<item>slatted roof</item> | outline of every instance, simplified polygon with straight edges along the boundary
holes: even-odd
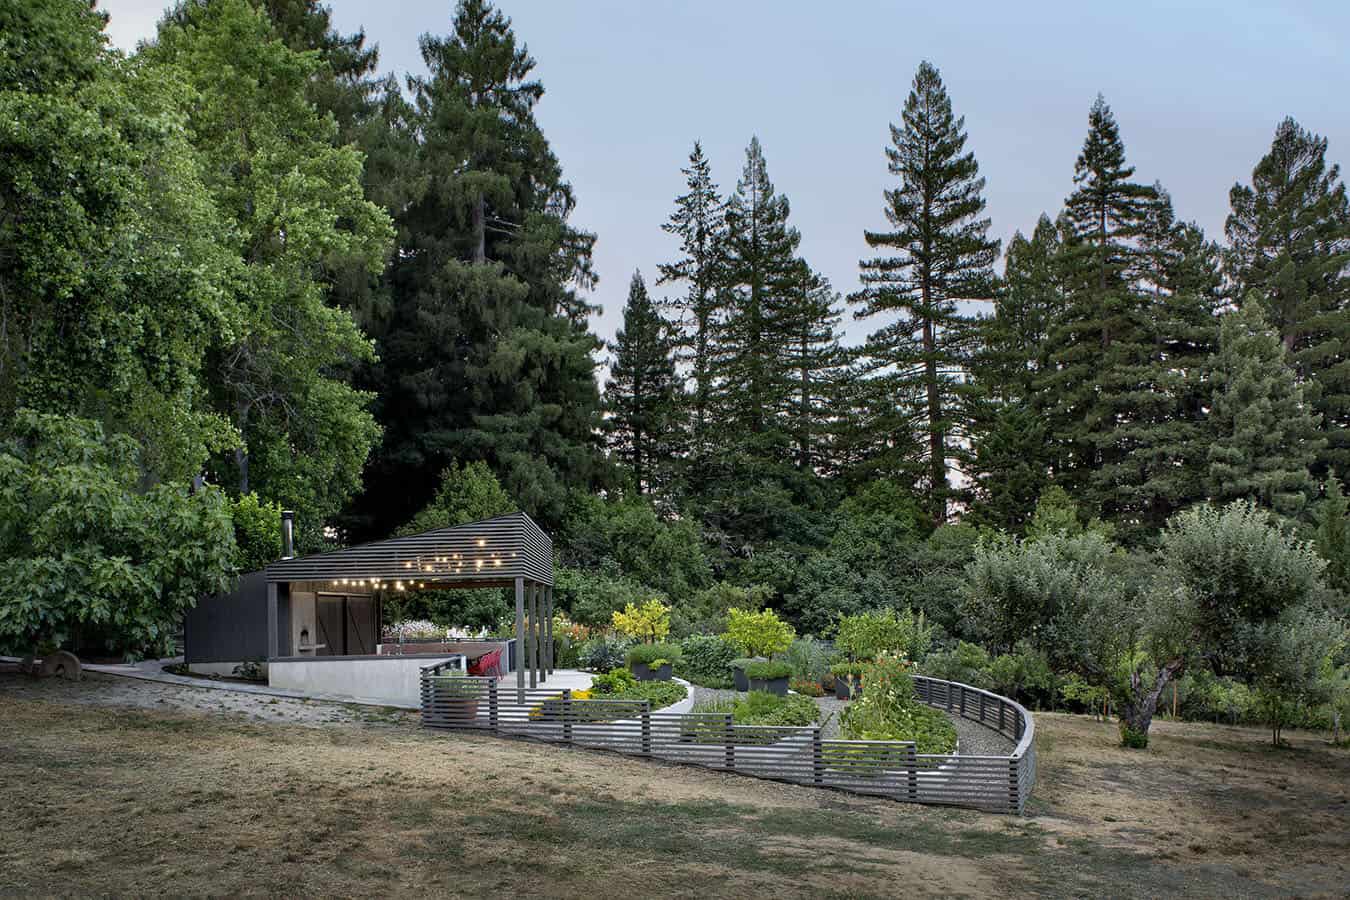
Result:
[[[488,519],[301,557],[276,561],[264,569],[268,582],[325,581],[378,582],[381,586],[398,587],[426,586],[487,587],[512,583],[517,576],[552,586],[552,540],[522,511]]]

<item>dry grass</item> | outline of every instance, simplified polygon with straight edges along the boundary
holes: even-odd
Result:
[[[1117,749],[1112,726],[1068,716],[1040,716],[1041,779],[1028,817],[1020,819],[917,807],[540,744],[419,730],[411,717],[380,712],[307,727],[254,722],[235,714],[129,709],[89,703],[97,683],[33,687],[0,675],[0,807],[8,820],[0,833],[0,894],[94,894],[479,895],[502,890],[552,897],[702,896],[1089,895],[1100,896],[1343,895],[1348,883],[1350,755],[1299,735],[1293,749],[1274,751],[1255,730],[1158,723],[1153,748],[1143,754]]]

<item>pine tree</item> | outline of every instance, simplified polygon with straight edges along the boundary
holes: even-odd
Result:
[[[718,358],[714,367],[720,383],[724,420],[747,436],[752,453],[774,458],[783,454],[783,439],[775,416],[783,401],[782,348],[792,335],[786,311],[796,265],[796,250],[800,240],[797,230],[788,225],[790,207],[786,197],[775,192],[758,139],[751,137],[742,177],[727,205],[726,230],[722,268],[722,288],[726,292],[727,312],[718,334]]]
[[[1217,502],[1249,498],[1285,516],[1298,516],[1315,490],[1308,468],[1321,446],[1317,417],[1305,401],[1295,374],[1287,363],[1287,352],[1278,335],[1268,326],[1257,297],[1249,297],[1240,309],[1222,317],[1219,350],[1210,363],[1212,394],[1210,420],[1212,439],[1209,455],[1208,485],[1211,498]]]
[[[1010,241],[1005,254],[1005,272],[994,299],[993,314],[981,320],[979,348],[972,365],[972,375],[980,397],[997,403],[1028,402],[1034,393],[1043,361],[1046,338],[1064,302],[1057,267],[1060,244],[1055,224],[1045,215],[1041,215],[1030,239],[1017,232]]]
[[[1335,476],[1330,476],[1325,485],[1325,497],[1316,507],[1314,517],[1317,526],[1314,538],[1314,543],[1319,553],[1327,563],[1327,581],[1343,594],[1350,595],[1350,505],[1339,481]]]
[[[1037,405],[1046,418],[1057,481],[1105,516],[1132,524],[1145,500],[1136,491],[1147,475],[1132,467],[1131,454],[1145,442],[1144,431],[1158,419],[1167,399],[1150,393],[1154,339],[1150,327],[1147,295],[1138,286],[1146,262],[1139,243],[1157,196],[1153,188],[1131,181],[1134,170],[1125,163],[1125,152],[1113,114],[1100,95],[1089,112],[1089,132],[1075,166],[1075,191],[1066,201],[1060,270],[1065,292],[1065,306],[1047,340],[1047,363],[1037,393]]]
[[[1256,291],[1289,353],[1290,362],[1308,387],[1307,396],[1321,417],[1326,444],[1316,470],[1334,470],[1342,480],[1350,476],[1350,202],[1337,165],[1326,164],[1327,139],[1304,130],[1290,117],[1279,124],[1270,150],[1253,169],[1251,186],[1236,184],[1230,192],[1231,213],[1225,226],[1229,243],[1228,272],[1239,300]]]
[[[662,305],[674,312],[674,321],[681,359],[689,365],[692,385],[689,395],[694,453],[705,450],[710,412],[714,395],[713,377],[715,334],[722,323],[724,294],[719,290],[718,276],[725,233],[725,202],[712,179],[708,162],[699,143],[695,142],[688,167],[681,170],[686,177],[687,192],[676,199],[676,208],[662,230],[679,238],[682,256],[677,262],[660,264],[658,284],[681,283],[686,285],[685,295],[665,301]]]
[[[944,522],[953,490],[948,480],[949,456],[958,455],[960,426],[956,414],[963,369],[969,364],[972,331],[968,317],[959,312],[958,301],[990,299],[993,295],[993,266],[999,243],[987,237],[989,226],[982,194],[985,185],[973,153],[965,151],[964,119],[953,115],[951,103],[937,69],[925,61],[919,67],[902,114],[902,126],[891,126],[893,146],[886,149],[890,173],[900,177],[899,187],[885,192],[885,214],[894,231],[864,233],[868,246],[889,250],[891,254],[860,262],[864,289],[855,296],[859,318],[899,314],[899,319],[870,335],[867,351],[878,361],[894,370],[890,377],[899,399],[915,384],[922,386],[923,404],[918,419],[927,438],[928,506],[935,521]]]
[[[1020,531],[1036,499],[1048,484],[1050,461],[1046,446],[1046,430],[1032,407],[1044,364],[1047,335],[1063,305],[1057,260],[1061,248],[1058,231],[1047,215],[1041,215],[1030,239],[1017,232],[1006,250],[1004,276],[995,297],[993,314],[979,320],[980,342],[971,366],[972,388],[968,396],[967,414],[971,431],[971,456],[964,471],[970,482],[973,520],[1012,532]]]
[[[1145,293],[1145,333],[1150,349],[1137,394],[1147,399],[1134,405],[1135,417],[1129,422],[1132,447],[1128,456],[1112,471],[1113,482],[1099,474],[1094,483],[1099,496],[1109,496],[1116,516],[1127,516],[1145,532],[1160,528],[1172,514],[1204,498],[1208,440],[1204,421],[1210,393],[1205,371],[1209,358],[1217,349],[1220,294],[1219,251],[1194,224],[1177,221],[1167,192],[1155,184],[1155,201],[1150,205],[1139,241],[1143,270],[1139,285]]]
[[[681,399],[668,327],[655,308],[640,273],[634,272],[623,314],[623,324],[611,346],[614,356],[604,398],[608,416],[605,429],[611,451],[631,470],[638,492],[654,493],[667,486],[680,440],[679,404]]]
[[[544,87],[531,77],[535,62],[518,42],[508,19],[482,0],[462,0],[448,36],[424,36],[420,44],[428,75],[409,79],[414,105],[404,113],[414,153],[398,189],[407,192],[397,215],[401,242],[387,276],[391,308],[379,332],[380,418],[385,430],[385,450],[367,474],[367,492],[353,514],[367,535],[378,536],[406,521],[432,498],[441,472],[455,462],[486,461],[521,507],[544,522],[560,522],[568,490],[591,488],[600,476],[598,393],[591,354],[601,345],[585,326],[586,305],[575,292],[594,283],[590,260],[594,238],[568,223],[575,203],[560,166],[533,116]]]
[[[809,470],[824,462],[830,439],[831,404],[844,359],[837,332],[841,316],[837,308],[840,297],[825,277],[813,271],[804,260],[798,260],[793,273],[787,281],[780,311],[785,339],[782,349],[784,404],[780,414],[796,446],[796,463],[799,469]]]

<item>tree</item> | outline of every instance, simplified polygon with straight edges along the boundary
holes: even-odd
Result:
[[[1225,225],[1228,242],[1227,268],[1234,285],[1234,297],[1244,301],[1253,291],[1263,304],[1301,381],[1309,384],[1308,399],[1322,418],[1321,428],[1327,440],[1316,467],[1319,475],[1331,468],[1344,480],[1350,470],[1350,205],[1338,166],[1326,164],[1327,139],[1307,131],[1290,117],[1278,125],[1270,150],[1254,168],[1250,185],[1235,184],[1230,193],[1231,213]]]
[[[1325,484],[1325,498],[1315,508],[1313,517],[1316,523],[1314,543],[1319,553],[1327,563],[1327,582],[1346,595],[1350,595],[1350,506],[1338,479],[1331,475]]]
[[[893,146],[886,149],[889,173],[900,177],[899,187],[885,192],[885,214],[894,231],[864,233],[869,247],[888,249],[895,254],[861,261],[863,290],[852,299],[859,304],[858,318],[897,314],[899,319],[868,336],[868,353],[891,370],[887,376],[899,403],[917,386],[923,390],[922,404],[916,417],[927,438],[927,488],[930,513],[936,522],[945,521],[952,488],[948,481],[949,456],[959,453],[957,410],[961,372],[970,358],[971,326],[957,302],[993,298],[993,266],[999,243],[987,237],[990,221],[984,217],[984,185],[973,153],[965,151],[964,119],[953,115],[951,103],[937,69],[926,62],[920,64],[902,114],[902,127],[891,126]]]
[[[1256,685],[1277,743],[1289,701],[1312,697],[1320,688],[1323,665],[1344,628],[1319,609],[1325,566],[1311,545],[1298,540],[1292,532],[1274,525],[1268,514],[1249,501],[1237,501],[1221,508],[1201,504],[1171,519],[1161,541],[1162,566],[1153,594],[1174,610],[1171,657],[1162,667],[1177,675],[1188,663],[1201,663],[1219,675],[1231,675]],[[1139,706],[1140,724],[1145,732],[1161,688],[1151,693],[1152,703]]]
[[[397,533],[407,535],[420,533],[428,530],[483,520],[517,511],[518,507],[502,487],[490,469],[480,460],[461,466],[455,462],[442,473],[439,487],[432,501]]]
[[[126,655],[165,654],[182,613],[203,597],[226,590],[234,573],[235,541],[225,498],[216,488],[189,494],[185,486],[160,484],[145,490],[136,443],[127,435],[107,435],[97,422],[24,410],[15,416],[9,439],[0,444],[0,551],[6,561],[6,577],[0,587],[0,645],[26,652],[93,644],[97,640]]]
[[[1044,362],[1045,342],[1064,304],[1058,261],[1061,245],[1056,225],[1042,213],[1030,238],[1015,232],[1006,249],[1004,275],[993,301],[993,314],[980,320],[980,338],[978,350],[972,363],[972,373],[980,400],[999,404],[1031,403]]]
[[[682,396],[677,378],[667,323],[660,316],[652,302],[640,273],[634,272],[623,314],[624,323],[610,347],[615,352],[605,390],[605,404],[609,413],[605,427],[610,449],[631,470],[638,493],[652,493],[668,486],[681,438],[678,409]]]
[[[1207,483],[1212,497],[1220,501],[1249,497],[1285,516],[1298,516],[1315,489],[1308,469],[1322,443],[1317,431],[1317,416],[1305,403],[1294,373],[1286,363],[1286,352],[1277,335],[1269,329],[1255,298],[1222,319],[1219,351],[1211,361],[1212,394],[1210,417],[1211,440]]]
[[[662,641],[670,632],[670,608],[657,599],[652,598],[639,605],[629,602],[623,611],[615,611],[612,615],[612,623],[615,630],[649,644]]]
[[[689,364],[693,385],[690,397],[693,450],[697,455],[705,450],[710,409],[714,395],[713,371],[716,334],[722,323],[725,297],[719,285],[725,228],[725,202],[712,179],[709,164],[697,140],[689,158],[689,166],[681,170],[686,177],[687,192],[676,199],[676,209],[662,229],[680,240],[682,257],[677,261],[660,265],[658,284],[684,283],[687,291],[683,296],[666,300],[663,305],[675,312],[674,324],[682,360]]]
[[[535,62],[513,32],[510,20],[481,0],[460,2],[449,36],[423,36],[420,49],[429,74],[408,80],[415,106],[408,113],[413,153],[398,219],[400,245],[387,276],[391,308],[376,337],[382,362],[373,376],[381,391],[380,419],[386,430],[385,448],[367,475],[367,490],[352,509],[352,520],[373,536],[385,533],[431,499],[439,473],[452,462],[486,461],[521,508],[549,526],[561,521],[569,490],[595,487],[603,476],[599,445],[599,397],[591,354],[601,346],[584,322],[590,309],[575,293],[595,283],[590,261],[594,238],[569,223],[576,201],[533,114],[544,87],[531,77]]]
[[[200,374],[209,349],[240,324],[241,311],[227,288],[236,270],[218,236],[227,231],[205,188],[183,109],[189,92],[175,76],[107,51],[101,30],[105,17],[77,0],[10,5],[0,11],[0,31],[25,37],[0,46],[0,237],[0,419],[2,436],[21,407],[98,420],[108,432],[132,435],[138,443],[143,482],[180,481],[199,473],[209,452],[238,440],[226,421],[216,415]]]
[[[719,379],[725,424],[748,434],[752,453],[769,459],[781,454],[778,415],[785,393],[782,349],[791,334],[785,308],[795,268],[796,252],[801,236],[788,223],[790,208],[786,197],[775,192],[758,138],[752,138],[747,150],[743,175],[727,205],[723,266],[723,286],[729,296],[726,317],[720,329],[716,373]]]
[[[780,313],[783,320],[783,375],[787,380],[780,415],[796,445],[796,464],[800,469],[810,470],[827,461],[833,428],[835,385],[839,378],[846,354],[840,345],[836,329],[840,320],[837,305],[839,297],[826,278],[812,271],[805,261],[799,260],[785,287],[786,292]]]
[[[362,155],[353,147],[338,147],[334,121],[315,110],[307,91],[321,64],[315,57],[294,51],[278,39],[268,19],[244,0],[214,0],[206,5],[187,4],[161,23],[156,42],[142,51],[148,62],[177,75],[194,88],[185,109],[207,189],[228,225],[219,236],[237,261],[238,272],[230,288],[244,313],[237,329],[215,349],[210,362],[210,383],[214,401],[241,437],[230,455],[215,458],[212,469],[243,494],[253,491],[297,510],[302,542],[318,543],[321,523],[337,512],[360,485],[361,471],[379,430],[366,407],[372,399],[329,372],[371,356],[371,346],[348,312],[327,305],[327,286],[319,274],[325,259],[361,259],[372,273],[380,271],[391,232],[387,215],[362,197]]]
[[[782,621],[773,610],[750,611],[732,607],[728,612],[727,637],[747,654],[768,657],[787,650],[796,634],[788,623]]]
[[[1057,480],[1108,517],[1132,524],[1157,518],[1139,488],[1149,475],[1140,469],[1132,454],[1149,439],[1151,426],[1163,416],[1170,403],[1168,396],[1141,389],[1157,376],[1152,364],[1158,336],[1149,328],[1148,295],[1139,288],[1146,258],[1139,245],[1158,197],[1155,189],[1131,180],[1135,170],[1126,164],[1124,147],[1115,118],[1100,94],[1089,112],[1089,131],[1075,166],[1075,190],[1066,201],[1060,271],[1065,293],[1065,307],[1050,331],[1037,404],[1047,419]]]

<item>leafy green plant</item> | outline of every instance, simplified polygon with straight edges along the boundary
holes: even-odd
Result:
[[[661,643],[639,644],[630,648],[626,655],[626,662],[629,667],[639,664],[645,664],[654,670],[666,664],[674,664],[680,657],[680,649],[677,645]]]
[[[637,687],[640,683],[628,669],[617,668],[607,673],[592,677],[591,690],[596,694],[604,694],[608,695],[619,694]]]
[[[849,740],[914,741],[918,754],[949,754],[955,749],[957,737],[954,725],[944,714],[921,703],[915,695],[909,663],[897,657],[883,656],[865,670],[863,676],[865,688],[862,697],[851,702],[841,714],[840,723],[841,735]]]
[[[658,599],[652,598],[640,605],[628,603],[623,611],[613,613],[612,618],[614,628],[621,633],[647,643],[654,643],[662,640],[670,634],[670,608]]]
[[[771,609],[754,612],[734,608],[728,611],[728,625],[727,636],[747,654],[769,656],[787,649],[791,644],[795,633],[791,625],[783,621]]]
[[[819,682],[799,679],[792,679],[789,683],[789,689],[799,694],[809,697],[819,697],[824,696],[825,691]]]
[[[639,682],[626,670],[620,669],[603,676],[597,676],[593,679],[591,688],[593,699],[648,701],[652,710],[664,708],[684,699],[687,693],[684,685],[673,681],[655,681]]]
[[[830,672],[830,651],[824,643],[813,637],[808,636],[795,639],[785,653],[785,659],[791,668],[793,677],[802,682],[820,683]]]
[[[741,697],[702,701],[694,706],[692,712],[707,714],[731,714],[736,725],[790,726],[808,726],[818,723],[820,715],[820,707],[809,698],[796,695],[779,696],[768,692],[752,691]]]
[[[587,640],[579,647],[577,655],[578,664],[584,669],[591,671],[605,673],[624,667],[627,652],[633,645],[630,639],[601,635]]]
[[[744,669],[747,679],[766,681],[790,677],[792,672],[791,668],[786,662],[774,660],[754,661],[747,664]]]
[[[721,635],[699,634],[689,636],[680,642],[680,659],[676,665],[676,674],[696,685],[713,688],[731,687],[732,681],[732,665],[737,656],[737,646]]]
[[[911,659],[923,659],[931,645],[935,629],[927,623],[923,612],[915,613],[909,609],[897,614],[893,609],[842,617],[837,625],[835,643],[836,648],[854,659],[871,660],[883,653],[899,654]]]
[[[5,577],[0,580],[0,646],[8,645],[25,652],[46,641],[58,646],[69,642],[78,629],[85,637],[97,633],[113,649],[132,655],[164,652],[184,611],[203,597],[226,591],[234,570],[235,541],[225,495],[209,488],[190,495],[185,486],[142,483],[137,444],[125,435],[106,435],[98,422],[20,411],[0,446],[0,559],[4,559]]]

